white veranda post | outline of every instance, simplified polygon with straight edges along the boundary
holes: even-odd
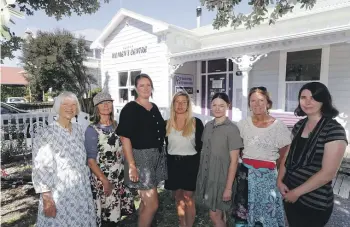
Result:
[[[246,118],[248,115],[248,95],[249,73],[251,70],[253,66],[260,58],[264,56],[265,56],[266,58],[267,54],[261,54],[259,55],[245,55],[237,57],[230,58],[234,63],[238,65],[238,69],[242,72],[242,105],[241,109],[242,113],[242,118]]]
[[[170,106],[173,94],[172,90],[173,88],[173,82],[174,74],[178,68],[182,66],[182,64],[172,64],[169,59],[168,63],[169,75],[168,79],[169,89],[169,108]]]

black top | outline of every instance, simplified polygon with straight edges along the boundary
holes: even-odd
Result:
[[[202,145],[203,143],[201,138],[204,130],[204,126],[201,120],[195,117],[194,116],[195,120],[195,149],[197,152],[197,154],[201,154],[200,153],[202,149]],[[168,137],[165,137],[166,147],[166,151],[168,151],[167,147],[168,145]],[[167,121],[165,121],[165,126],[167,123]]]
[[[297,161],[297,157],[298,159],[302,154],[303,148],[305,147],[308,140],[308,138],[303,137],[299,136],[301,137],[295,137],[295,140],[297,140],[295,154],[295,158],[292,160],[293,164]]]
[[[119,124],[116,131],[117,135],[125,137],[130,139],[133,148],[138,149],[161,148],[164,144],[165,130],[165,126],[164,121],[158,108],[153,102],[152,104],[153,106],[150,111],[149,111],[135,101],[133,101],[126,104],[122,110],[120,114]]]
[[[319,133],[316,138],[315,152],[311,158],[311,162],[306,165],[302,165],[296,169],[289,169],[286,164],[286,172],[283,181],[290,190],[294,189],[307,181],[311,177],[321,170],[325,146],[326,143],[338,140],[343,140],[347,142],[346,134],[344,128],[335,120],[331,118]],[[331,181],[326,184],[308,193],[301,196],[298,201],[307,207],[319,210],[325,210],[333,205],[333,189],[332,189]],[[287,157],[286,163],[296,162],[300,157],[304,157],[304,152],[310,152],[309,150],[304,151],[302,144],[305,147],[312,136],[306,139],[302,139],[300,135],[307,120],[307,118],[305,118],[296,123],[292,131],[293,137],[294,135],[293,142],[297,145],[293,156],[290,151]]]

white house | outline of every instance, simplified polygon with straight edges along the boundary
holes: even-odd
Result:
[[[211,25],[199,27],[191,30],[182,28],[123,9],[118,12],[104,29],[98,38],[91,44],[91,48],[101,50],[101,68],[102,82],[109,90],[115,100],[115,106],[118,110],[127,102],[133,99],[132,93],[135,76],[142,72],[150,75],[154,83],[155,90],[153,100],[159,107],[168,107],[171,97],[175,90],[183,88],[192,93],[196,111],[204,115],[209,115],[209,102],[212,95],[219,91],[228,93],[233,102],[233,106],[229,113],[231,119],[237,121],[249,114],[247,110],[247,94],[250,88],[256,86],[265,86],[270,92],[273,102],[273,114],[281,118],[289,125],[293,124],[296,120],[292,113],[296,107],[298,90],[305,83],[311,81],[320,81],[328,86],[333,96],[335,105],[341,113],[339,119],[349,132],[350,126],[347,122],[350,114],[350,93],[348,89],[350,85],[350,0],[335,0],[329,1],[319,0],[312,10],[299,9],[296,5],[294,12],[285,16],[273,25],[263,24],[248,30],[243,27],[235,29],[230,27],[214,30]]]

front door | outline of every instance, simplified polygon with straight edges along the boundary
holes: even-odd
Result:
[[[208,97],[207,100],[207,114],[212,116],[210,109],[211,109],[211,101],[214,94],[219,92],[228,93],[227,90],[227,77],[226,79],[227,74],[226,73],[224,74],[220,74],[208,75],[207,82],[208,85],[207,90]]]

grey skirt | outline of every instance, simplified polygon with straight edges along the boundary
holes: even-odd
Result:
[[[148,190],[157,187],[160,182],[167,179],[167,174],[166,155],[164,147],[160,153],[158,148],[152,148],[148,149],[133,149],[133,155],[135,163],[139,176],[139,182],[131,182],[129,175],[129,164],[125,159],[124,171],[125,175],[124,178],[124,182],[129,188],[133,188],[141,190]]]

